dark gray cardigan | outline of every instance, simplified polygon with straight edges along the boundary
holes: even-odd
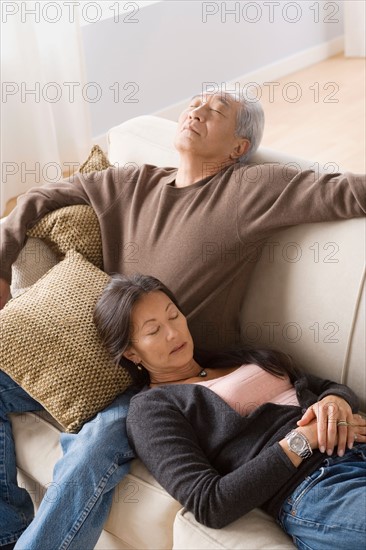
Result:
[[[279,405],[268,403],[259,407],[248,416],[243,417],[206,386],[191,384],[173,384],[143,391],[132,398],[127,420],[127,428],[129,439],[137,454],[158,482],[188,510],[193,513],[197,521],[209,527],[220,528],[237,519],[256,507],[260,507],[276,518],[284,500],[303,480],[307,475],[319,467],[325,456],[317,450],[296,469],[278,443],[296,424],[307,407],[329,394],[337,395],[347,400],[353,411],[357,412],[358,400],[354,393],[347,387],[309,375],[303,375],[294,383],[300,406]]]

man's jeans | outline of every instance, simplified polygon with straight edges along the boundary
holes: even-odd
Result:
[[[135,392],[129,390],[114,400],[112,404],[83,426],[78,434],[61,433],[60,439],[63,455],[55,465],[53,481],[49,486],[33,522],[33,504],[26,490],[18,487],[16,477],[16,466],[14,444],[9,420],[7,414],[13,412],[40,411],[44,408],[5,374],[0,370],[0,546],[17,541],[15,549],[20,550],[92,550],[96,544],[108,515],[112,501],[114,488],[129,471],[130,461],[135,456],[128,443],[126,433],[126,418],[130,399]],[[40,456],[43,449],[39,449]]]
[[[346,451],[344,457],[333,456],[325,459],[321,466],[301,483],[283,505],[279,517],[279,521],[284,530],[292,537],[295,544],[300,550],[326,550],[361,549],[366,547],[366,444],[355,444],[354,449]]]

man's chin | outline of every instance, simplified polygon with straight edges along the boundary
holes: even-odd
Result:
[[[182,153],[185,152],[199,153],[197,146],[196,139],[194,139],[200,136],[191,132],[184,132],[184,135],[182,134],[176,137],[174,141],[174,145],[178,152]]]

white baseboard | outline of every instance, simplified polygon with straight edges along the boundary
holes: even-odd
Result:
[[[271,82],[331,57],[340,53],[344,50],[344,39],[343,35],[332,40],[290,56],[234,79],[226,83],[217,83],[217,85],[225,84],[228,91],[231,89],[241,88],[248,83],[255,83],[262,87],[264,82]],[[180,113],[186,107],[189,97],[184,100],[176,103],[162,110],[157,111],[151,114],[176,121]],[[199,93],[203,90],[196,90]]]

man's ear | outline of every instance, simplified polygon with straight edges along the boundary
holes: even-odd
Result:
[[[141,357],[135,352],[134,348],[130,346],[123,354],[123,357],[135,363],[136,364],[141,362]]]
[[[240,139],[233,151],[230,155],[230,158],[234,160],[240,157],[245,154],[248,150],[250,146],[250,142],[248,139],[244,138],[240,138]]]

